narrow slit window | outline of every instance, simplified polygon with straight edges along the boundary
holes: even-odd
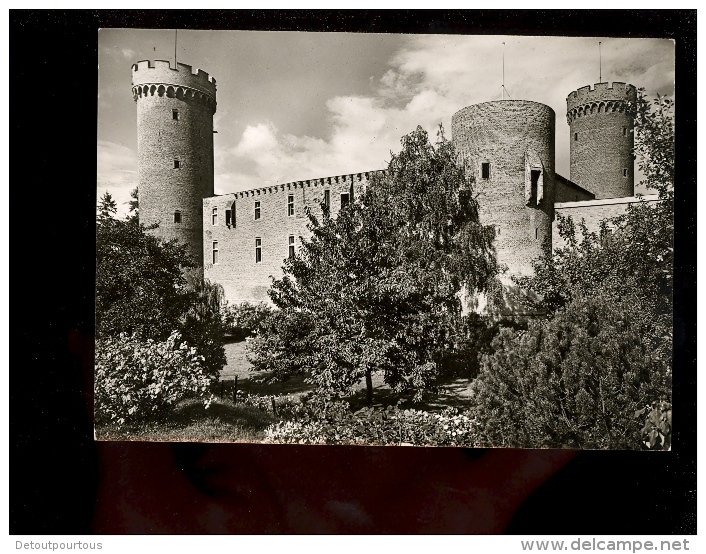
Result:
[[[173,168],[175,169],[179,169],[182,167],[182,163],[181,160],[177,159],[174,159],[173,162]]]
[[[261,238],[256,238],[255,241],[255,262],[257,263],[261,263],[262,261],[262,251]]]
[[[578,133],[574,133],[574,141],[578,141]]]
[[[219,256],[218,241],[213,241],[212,246],[212,263],[214,264],[218,264],[219,258]]]
[[[532,170],[530,175],[531,179],[531,192],[530,190],[531,198],[531,202],[537,204],[537,194],[539,177],[541,172],[538,170]]]
[[[173,109],[172,112],[172,118],[174,121],[178,121],[180,120],[180,116],[179,111],[178,109]]]
[[[213,208],[212,209],[212,225],[217,225],[218,215],[218,209],[219,208],[215,207]]]
[[[261,210],[260,201],[255,201],[254,212],[254,218],[255,220],[259,220],[261,216]]]
[[[181,224],[182,222],[182,215],[180,211],[175,211],[173,215],[173,222],[176,224]]]
[[[490,163],[488,162],[483,162],[481,168],[481,175],[482,179],[489,179],[490,173]]]
[[[226,219],[226,224],[227,226],[231,226],[232,224],[232,214],[231,209],[226,209],[225,213]]]
[[[623,168],[623,177],[628,177],[628,170],[627,168]]]
[[[350,197],[348,193],[342,193],[340,197],[341,206],[341,210],[342,209],[348,206],[350,202]]]
[[[324,189],[324,198],[323,203],[327,210],[330,210],[330,190],[326,189],[325,191]]]
[[[537,228],[535,228],[535,240],[538,240],[539,238],[539,231],[538,233],[539,229]]]
[[[294,258],[295,254],[295,237],[291,234],[288,239],[288,252],[289,258]]]
[[[623,136],[627,136],[627,127],[623,127],[622,130],[622,132]]]
[[[294,216],[295,212],[294,207],[294,196],[295,195],[292,194],[288,195],[288,206],[287,210],[288,216]]]

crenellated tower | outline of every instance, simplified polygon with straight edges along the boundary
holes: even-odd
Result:
[[[595,194],[597,200],[620,197],[634,196],[634,160],[633,156],[634,136],[634,119],[629,106],[636,101],[636,91],[635,86],[615,81],[612,86],[608,83],[596,83],[593,88],[586,86],[570,93],[567,99],[567,122],[570,126],[570,180]]]
[[[190,254],[203,266],[203,199],[214,195],[214,169],[213,116],[216,110],[216,81],[202,70],[192,71],[191,66],[180,63],[174,69],[167,60],[139,61],[132,66],[132,92],[137,108],[139,220],[145,225],[160,224],[154,232],[164,239],[177,239],[188,246]]]

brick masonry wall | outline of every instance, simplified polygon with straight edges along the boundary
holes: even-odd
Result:
[[[567,121],[570,126],[570,180],[594,193],[597,199],[625,197],[634,195],[634,163],[632,155],[634,140],[634,125],[632,116],[626,111],[627,104],[636,100],[636,92],[633,86],[615,82],[611,88],[608,83],[598,83],[593,90],[587,86],[571,93],[567,98]]]
[[[207,279],[219,283],[224,287],[225,297],[230,303],[269,301],[267,293],[273,278],[282,277],[282,266],[289,253],[289,236],[295,236],[295,249],[299,249],[301,242],[300,237],[309,238],[311,234],[307,228],[308,220],[304,208],[309,207],[316,214],[320,214],[320,204],[323,200],[325,190],[329,190],[331,211],[333,218],[340,212],[341,194],[350,194],[352,188],[354,198],[370,180],[372,172],[321,178],[276,185],[253,190],[210,197],[203,200],[204,274]],[[235,204],[235,225],[226,225],[226,210],[231,208]],[[256,264],[256,238],[261,239],[262,261]],[[288,195],[294,196],[294,216],[288,216]],[[218,263],[213,263],[213,241],[218,243]],[[260,219],[255,219],[255,201],[260,201]],[[213,212],[216,208],[216,223],[213,225]]]
[[[180,65],[180,71],[169,69],[168,62],[155,62],[156,66],[151,69],[145,61],[133,66],[133,93],[137,106],[138,160],[138,185],[140,208],[140,221],[146,225],[158,223],[157,235],[166,239],[175,238],[188,245],[190,251],[198,261],[203,257],[202,199],[214,193],[213,114],[215,110],[215,82],[203,72],[192,75],[190,66]],[[174,215],[178,211],[181,215],[181,223],[175,223]],[[180,160],[181,168],[174,168],[174,159]],[[214,96],[210,96],[193,91],[202,89]],[[188,87],[177,91],[172,84]],[[173,110],[178,110],[178,120],[173,119]]]
[[[550,235],[554,201],[555,113],[550,107],[535,102],[506,100],[469,106],[456,113],[452,119],[453,141],[467,164],[467,170],[474,173],[479,198],[481,222],[496,225],[496,246],[499,263],[508,265],[508,273],[502,279],[509,282],[509,275],[526,275],[532,273],[532,261],[540,256],[543,240]],[[527,155],[543,166],[540,186],[544,185],[541,202],[528,202],[526,196],[528,174]],[[491,163],[489,179],[482,179],[481,165],[485,162]]]
[[[627,198],[604,199],[600,200],[560,203],[555,204],[555,210],[556,218],[553,224],[553,248],[559,248],[565,246],[565,243],[560,236],[558,230],[558,225],[559,217],[570,217],[577,223],[583,219],[585,221],[587,228],[590,232],[598,232],[601,221],[623,214],[629,205],[640,200],[636,197],[625,197]],[[658,195],[648,195],[641,198],[645,201],[653,204],[658,201]]]

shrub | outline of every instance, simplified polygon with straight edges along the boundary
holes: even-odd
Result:
[[[493,343],[494,353],[485,358],[481,373],[473,385],[473,405],[478,424],[478,432],[483,444],[496,446],[642,449],[642,425],[636,414],[644,407],[668,395],[671,387],[669,364],[645,344],[639,318],[635,318],[629,306],[612,297],[576,299],[548,321],[532,320],[526,332],[517,333],[503,329]]]
[[[208,408],[213,397],[207,392],[214,378],[206,373],[203,356],[198,355],[195,349],[182,342],[179,334],[175,331],[163,343],[150,339],[143,341],[133,336],[122,334],[116,337],[98,341],[96,345],[95,376],[95,415],[97,423],[109,423],[118,427],[141,420],[162,418],[178,401],[188,397],[199,397]]]
[[[353,413],[346,401],[327,402],[320,399],[313,398],[300,404],[298,409],[290,412],[294,419],[281,421],[265,429],[265,442],[312,444],[378,444],[383,445],[404,444],[432,446],[472,446],[475,441],[473,420],[467,415],[450,408],[440,413],[432,413],[414,409],[403,410],[393,406],[384,409],[376,408],[365,408]]]
[[[248,337],[256,334],[262,323],[274,310],[264,302],[254,304],[247,302],[243,302],[237,305],[226,305],[223,309],[223,320],[226,333],[230,335],[237,340],[243,340]]]

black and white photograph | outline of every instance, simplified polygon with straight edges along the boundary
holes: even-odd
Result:
[[[98,100],[95,319],[94,432],[98,441],[194,442],[669,451],[672,438],[675,42],[664,38],[304,32],[102,28],[98,34]]]

